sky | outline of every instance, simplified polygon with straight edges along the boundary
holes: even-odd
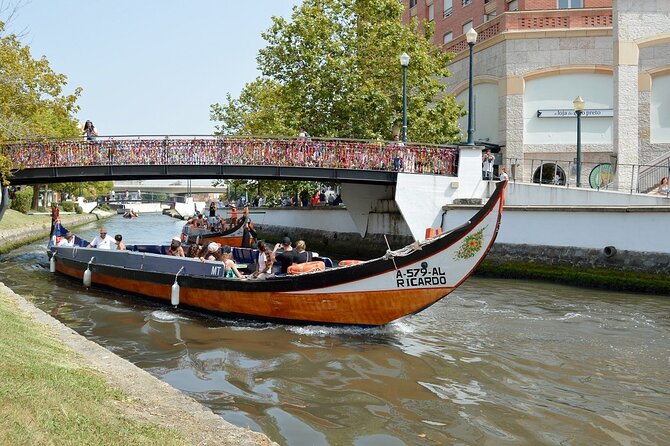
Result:
[[[67,94],[72,93],[77,86],[84,89],[77,102],[81,109],[76,116],[81,122],[91,119],[101,136],[114,135],[207,135],[213,133],[215,123],[209,119],[210,104],[224,103],[227,92],[236,98],[245,84],[258,77],[256,58],[259,50],[267,45],[260,34],[270,28],[272,15],[290,19],[293,5],[301,3],[297,0],[205,0],[189,1],[167,0],[91,0],[86,2],[75,0],[23,0],[8,27],[8,31],[20,34],[22,43],[30,47],[33,58],[46,57],[54,71],[68,76]]]

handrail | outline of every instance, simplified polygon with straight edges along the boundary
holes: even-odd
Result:
[[[151,139],[135,136],[129,137],[98,137],[94,142],[80,139],[47,139],[9,143],[6,149],[15,169],[86,166],[167,165],[215,165],[254,166],[307,167],[386,171],[400,171],[412,173],[425,173],[456,176],[458,152],[457,146],[379,141],[311,138],[307,140],[298,138],[276,138],[223,136],[203,136],[182,138],[164,137]]]
[[[614,166],[606,162],[581,162],[582,180],[581,178],[582,188],[654,195],[655,190],[658,186],[662,177],[670,175],[670,157],[668,157],[667,164],[648,165],[644,164],[618,164]],[[550,185],[576,189],[576,161],[567,161],[554,158],[538,159],[503,158],[499,166],[505,166],[511,182],[533,183],[541,185]]]

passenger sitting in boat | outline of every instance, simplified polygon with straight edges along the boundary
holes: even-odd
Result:
[[[233,259],[232,248],[227,245],[223,247],[222,252],[223,252],[221,260],[224,262],[226,271],[225,276],[227,278],[242,278],[243,274],[239,270],[236,263]]]
[[[167,250],[168,255],[181,257],[185,257],[184,249],[183,249],[181,245],[181,241],[179,237],[174,237],[171,242],[170,246]]]
[[[95,237],[92,242],[87,245],[87,247],[92,247],[102,249],[112,249],[112,241],[111,237],[106,237],[108,231],[104,228],[100,228],[100,235]]]
[[[272,266],[274,262],[274,258],[272,253],[266,245],[264,241],[258,241],[257,247],[259,254],[258,258],[256,262],[256,271],[252,274],[252,278],[257,279],[264,279],[272,275]]]
[[[219,252],[220,246],[217,242],[212,242],[207,245],[205,254],[199,258],[203,261],[207,261],[212,260],[216,261],[220,260],[220,256]]]
[[[202,249],[202,246],[197,244],[192,244],[189,248],[186,257],[193,258],[198,258],[200,253]]]
[[[295,263],[304,263],[312,260],[311,252],[306,251],[306,244],[304,240],[299,240],[296,244],[295,253],[296,251],[296,259]]]
[[[120,234],[116,234],[114,238],[115,240],[116,251],[117,250],[126,250],[126,246],[122,241],[122,235]]]
[[[59,247],[74,247],[74,236],[71,232],[67,232],[64,237],[64,238],[59,241],[57,245]]]
[[[282,243],[277,243],[273,250],[273,254],[275,257],[275,261],[280,263],[281,271],[282,274],[286,274],[289,266],[290,266],[294,263],[298,263],[297,252],[292,248],[291,243],[291,239],[288,237],[284,237]]]
[[[198,214],[197,223],[197,227],[202,228],[207,228],[207,221],[203,215],[199,213]]]

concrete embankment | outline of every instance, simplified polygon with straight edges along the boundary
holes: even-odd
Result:
[[[50,233],[51,225],[50,220],[45,220],[41,222],[31,222],[30,217],[26,216],[26,220],[22,225],[4,229],[0,229],[0,253],[5,253],[16,247],[30,243],[41,238],[48,237]],[[63,224],[69,228],[79,226],[101,218],[105,218],[109,215],[103,214],[99,215],[95,214],[81,214],[68,216],[63,218]]]

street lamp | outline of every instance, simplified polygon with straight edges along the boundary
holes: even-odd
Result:
[[[402,137],[402,141],[406,143],[407,141],[407,105],[406,82],[406,78],[407,68],[410,61],[410,56],[406,53],[404,53],[399,56],[401,66],[403,67],[402,93],[403,95],[403,118]]]
[[[469,48],[469,93],[468,114],[468,118],[467,141],[465,145],[474,146],[473,112],[473,49],[477,39],[477,33],[474,28],[470,28],[466,33],[466,38]]]
[[[573,102],[574,111],[575,111],[577,119],[577,132],[576,155],[576,186],[580,188],[581,182],[581,116],[583,113],[585,106],[585,102],[580,95]]]

